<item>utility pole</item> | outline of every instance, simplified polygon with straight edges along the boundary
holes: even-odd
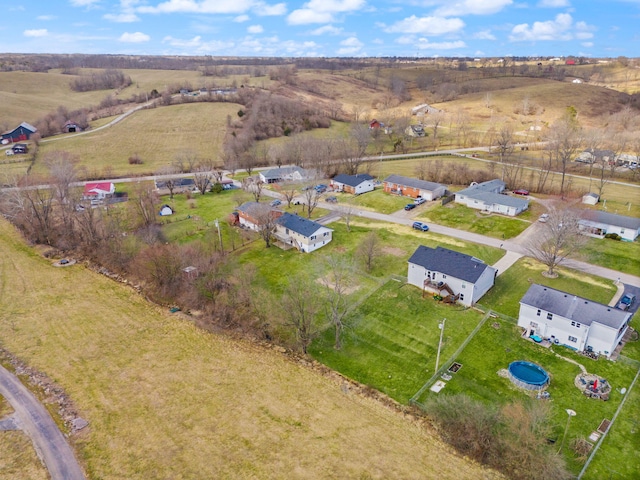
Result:
[[[446,319],[445,317],[440,324],[438,326],[440,330],[440,337],[438,346],[436,362],[435,371],[437,373],[439,367],[439,363],[441,347],[442,343],[443,335]]]
[[[220,247],[221,252],[224,256],[224,251],[223,246],[221,232],[219,222],[216,218],[214,222],[218,232]]]

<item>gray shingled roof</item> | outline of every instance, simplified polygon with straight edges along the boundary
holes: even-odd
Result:
[[[507,195],[500,194],[487,192],[481,192],[469,196],[475,199],[480,200],[488,204],[496,204],[503,205],[520,209],[528,207],[529,201],[525,199],[514,197]]]
[[[278,223],[284,227],[289,229],[306,237],[309,237],[322,228],[328,228],[318,223],[309,219],[296,215],[285,212],[278,220]]]
[[[384,182],[397,184],[427,191],[434,191],[442,187],[446,188],[446,186],[441,184],[398,175],[393,174],[386,178]]]
[[[256,206],[257,205],[261,205],[260,203],[253,201],[248,201],[250,202],[246,202],[241,205],[237,207],[237,210],[248,214],[252,207]]]
[[[336,176],[332,179],[336,182],[354,187],[358,186],[365,181],[372,180],[375,178],[370,175],[366,174],[348,175],[344,174],[340,174]]]
[[[616,329],[621,328],[627,320],[631,314],[618,309],[557,290],[533,283],[519,303],[537,308],[585,325],[590,325],[594,322]]]
[[[473,197],[478,194],[484,192],[491,192],[495,190],[499,187],[502,191],[505,186],[505,182],[498,179],[487,181],[479,184],[473,185],[456,193],[468,196]]]
[[[291,166],[287,167],[283,167],[267,170],[260,173],[263,177],[267,179],[279,179],[285,176],[290,175],[295,172],[300,172],[301,175],[304,176],[304,171],[301,167],[295,166]]]
[[[640,229],[640,219],[626,216],[619,215],[597,210],[583,210],[580,214],[583,220],[591,222],[599,223],[637,230]]]
[[[410,263],[421,266],[431,271],[439,272],[468,282],[475,283],[476,281],[487,268],[491,268],[482,261],[474,257],[438,246],[435,249],[420,245],[408,261]]]

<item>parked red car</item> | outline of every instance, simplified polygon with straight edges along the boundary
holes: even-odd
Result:
[[[513,191],[513,193],[517,195],[529,195],[529,191],[524,189],[518,189]]]

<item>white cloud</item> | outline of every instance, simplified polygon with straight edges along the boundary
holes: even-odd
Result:
[[[37,20],[46,21],[48,21],[56,19],[58,17],[51,15],[41,15],[37,17]]]
[[[540,0],[538,4],[538,7],[547,8],[561,8],[570,6],[570,4],[569,0]]]
[[[593,47],[594,43],[592,42],[583,42],[581,45],[585,47],[589,48]]]
[[[29,37],[44,37],[49,35],[47,34],[49,34],[47,29],[32,29],[28,30],[25,30],[23,33],[24,36]]]
[[[234,18],[233,21],[237,23],[242,23],[247,21],[251,18],[249,16],[245,14],[246,15],[240,15]]]
[[[263,32],[264,30],[262,26],[260,25],[252,25],[247,28],[248,33],[254,34],[258,34]]]
[[[294,25],[314,23],[329,23],[335,21],[335,14],[357,11],[363,8],[366,4],[365,0],[311,0],[303,5],[303,8],[295,10],[289,15],[287,19],[288,23]]]
[[[436,35],[441,35],[456,32],[462,29],[466,25],[463,21],[457,18],[425,17],[417,17],[414,15],[385,28],[385,31],[389,33],[417,34]]]
[[[95,4],[99,3],[100,0],[70,0],[71,5],[74,6],[78,7],[91,6]]]
[[[162,43],[167,43],[172,46],[179,47],[183,47],[193,48],[198,47],[202,45],[201,36],[197,36],[189,40],[176,39],[170,36],[163,37]]]
[[[568,13],[559,13],[554,20],[549,20],[545,22],[534,22],[532,26],[527,23],[522,23],[513,27],[509,36],[509,40],[513,42],[550,40],[569,40],[573,39],[575,30],[578,29],[580,34],[589,34],[588,32],[591,28],[583,22],[578,22],[574,28],[573,19]]]
[[[251,10],[252,8],[260,15],[283,15],[286,11],[286,4],[282,3],[270,5],[258,0],[167,0],[155,6],[139,6],[136,11],[143,13],[190,13],[213,14],[241,14]]]
[[[311,35],[339,35],[343,32],[342,28],[335,27],[332,25],[326,25],[322,27],[320,27],[310,32]]]
[[[117,39],[121,42],[130,43],[141,43],[149,41],[151,38],[150,36],[141,32],[130,33],[126,32],[119,37],[121,38]]]
[[[486,15],[495,14],[514,2],[511,0],[460,0],[455,2],[447,1],[443,1],[444,5],[436,10],[434,13],[435,16],[440,16],[445,17],[449,16],[472,15]]]
[[[287,8],[285,3],[280,3],[273,5],[269,5],[261,3],[256,7],[255,13],[261,16],[280,16],[286,14]]]
[[[140,20],[134,13],[121,13],[119,14],[104,14],[103,18],[110,21],[118,23],[129,23],[136,22]]]
[[[300,9],[292,12],[287,18],[287,22],[292,25],[298,25],[316,23],[329,23],[334,21],[333,14],[326,12],[317,12],[313,10],[307,9]]]
[[[337,55],[354,55],[359,53],[364,45],[362,42],[355,37],[350,37],[340,42],[340,44],[342,47],[337,50]]]
[[[492,34],[490,30],[482,30],[484,31],[480,31],[473,35],[474,39],[485,40],[496,40],[496,36]]]

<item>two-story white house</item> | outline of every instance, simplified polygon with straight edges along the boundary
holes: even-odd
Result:
[[[408,283],[423,289],[427,289],[437,292],[445,289],[458,297],[458,302],[469,307],[477,302],[494,284],[497,270],[477,258],[441,247],[432,248],[420,245],[408,261]]]
[[[276,230],[274,234],[275,238],[284,245],[290,245],[302,252],[308,253],[323,247],[332,240],[332,234],[333,230],[315,221],[296,215],[285,212],[277,219]]]
[[[532,284],[520,302],[518,325],[526,330],[528,336],[536,335],[552,342],[564,345],[578,351],[591,351],[609,357],[613,352],[627,330],[632,314],[624,311],[542,285]]]

